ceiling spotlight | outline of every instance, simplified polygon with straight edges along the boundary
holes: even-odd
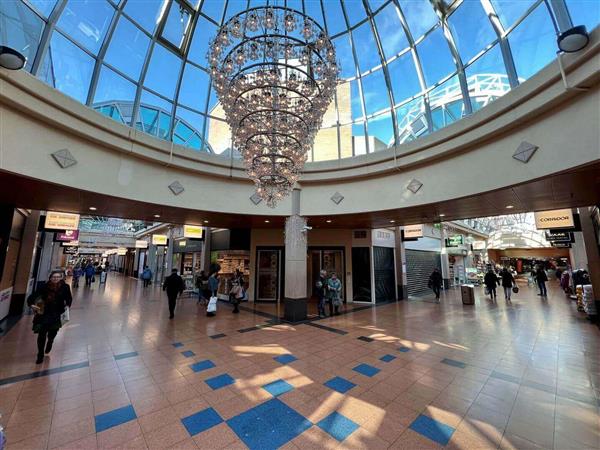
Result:
[[[160,218],[161,216],[158,214],[154,214],[155,219],[156,218]]]
[[[514,205],[506,205],[506,209],[513,209],[514,207]]]
[[[90,209],[88,210],[95,211],[97,210],[97,208],[92,206],[88,208]]]
[[[557,44],[560,50],[566,53],[573,53],[582,50],[589,42],[589,35],[585,26],[583,25],[579,25],[560,33],[557,38]]]
[[[444,213],[440,213],[439,216],[440,217],[445,217],[445,214]]]
[[[327,222],[325,223],[330,223],[333,221],[329,219],[325,221]]]
[[[202,221],[205,223],[209,223],[209,221],[207,220]]]
[[[26,57],[16,50],[12,48],[4,46],[0,46],[0,67],[10,70],[19,70],[23,68],[26,62]]]
[[[266,220],[263,222],[267,223],[270,223],[270,220]]]
[[[395,223],[395,220],[391,220],[388,222],[392,223]]]

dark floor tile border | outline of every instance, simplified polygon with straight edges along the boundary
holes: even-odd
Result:
[[[0,385],[4,385],[32,379],[40,377],[47,376],[68,371],[86,367],[89,367],[89,361],[84,361],[86,362],[77,363],[59,367],[48,369],[46,369],[32,373],[15,376],[3,379],[0,379]]]
[[[127,359],[125,358],[135,357],[139,355],[137,351],[133,351],[133,352],[124,353],[122,354],[114,355],[114,359],[116,360]]]
[[[532,388],[538,390],[554,394],[556,393],[556,388],[529,380],[522,380],[521,385]]]
[[[307,322],[309,323],[304,324],[310,326],[317,328],[335,333],[341,335],[345,335],[349,333],[346,331],[331,327],[312,322]]]
[[[462,368],[462,369],[466,368],[467,364],[463,362],[447,358],[445,358],[440,362],[454,367]]]
[[[361,336],[356,339],[366,342],[370,342],[369,343],[374,341],[374,339],[366,336]]]
[[[507,381],[517,384],[521,384],[521,378],[511,375],[500,372],[494,370],[490,375],[490,377]]]
[[[223,333],[221,333],[217,334],[208,336],[212,339],[217,339],[222,338],[227,336],[227,335]]]

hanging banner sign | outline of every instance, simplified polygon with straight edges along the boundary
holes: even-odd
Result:
[[[153,245],[162,246],[166,246],[168,243],[168,239],[167,235],[152,234],[152,243]]]
[[[71,247],[63,247],[63,254],[72,255],[77,255],[79,251],[79,247],[73,246]]]
[[[196,225],[184,225],[183,230],[183,237],[187,238],[198,239],[202,239],[203,237],[203,231],[204,231],[203,227]]]
[[[422,238],[423,236],[423,226],[422,224],[419,224],[415,225],[408,225],[404,227],[403,234],[405,239],[413,239]]]
[[[136,240],[135,247],[136,248],[142,249],[146,249],[148,246],[148,242],[144,240]]]
[[[63,232],[56,232],[54,237],[54,241],[61,242],[67,242],[74,241],[78,240],[79,232],[79,230],[67,230]]]
[[[543,211],[534,213],[535,219],[535,224],[537,229],[567,228],[571,228],[575,227],[573,216],[571,209],[560,209],[562,210]]]
[[[546,240],[552,243],[557,242],[575,243],[574,237],[574,234],[571,232],[566,232],[562,231],[558,232],[552,230],[550,231],[546,231],[545,236]]]
[[[46,215],[44,227],[47,229],[62,230],[78,230],[80,217],[79,214],[75,214],[55,212],[48,211]]]

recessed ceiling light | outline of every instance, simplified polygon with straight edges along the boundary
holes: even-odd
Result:
[[[440,212],[439,217],[445,217],[445,214],[441,213]]]
[[[327,222],[325,223],[330,223],[333,221],[329,219],[325,221]]]
[[[89,207],[89,210],[94,211],[98,210],[96,209],[98,208],[91,206],[93,207]]]
[[[205,223],[209,223],[209,221],[207,220],[202,221]]]
[[[158,214],[154,214],[155,219],[156,218],[160,218],[161,216]]]
[[[392,223],[395,223],[395,220],[391,220],[388,222]]]
[[[514,207],[514,205],[508,205],[507,204],[506,209],[513,209]]]
[[[270,221],[268,220],[263,221],[266,223],[270,223]]]

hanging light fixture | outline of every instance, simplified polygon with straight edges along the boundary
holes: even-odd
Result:
[[[320,25],[301,12],[281,6],[261,6],[241,12],[222,25],[209,45],[208,59],[212,81],[232,131],[233,145],[241,152],[249,177],[255,182],[257,194],[271,207],[290,193],[303,167],[325,112],[332,100],[339,72],[334,46]]]

